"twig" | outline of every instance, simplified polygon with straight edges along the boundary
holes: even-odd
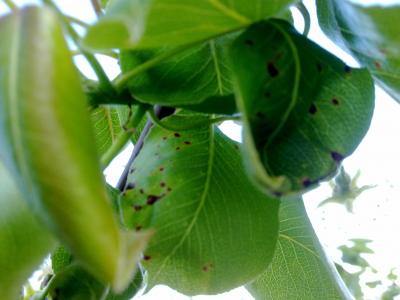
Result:
[[[153,124],[151,120],[148,120],[145,125],[136,144],[135,145],[131,155],[118,182],[116,188],[122,192],[124,191],[126,186],[130,168],[136,158],[139,154],[141,149],[142,149],[144,142],[144,141],[150,130]],[[157,105],[154,109],[156,115],[160,115],[161,111],[161,107]]]
[[[99,0],[91,0],[91,3],[93,8],[95,12],[98,17],[101,17],[103,14],[102,8],[99,2],[97,1]]]

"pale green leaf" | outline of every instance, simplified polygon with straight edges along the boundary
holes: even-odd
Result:
[[[18,190],[9,173],[0,161],[0,271],[0,299],[14,300],[18,299],[22,290],[22,286],[28,278],[40,264],[55,245],[55,241],[46,228],[34,217],[24,201],[22,195]]]
[[[298,33],[286,21],[275,20],[259,23],[252,26],[235,41],[230,51],[233,75],[235,79],[237,105],[243,116],[244,159],[249,175],[265,190],[277,194],[298,192],[316,185],[320,181],[335,174],[342,160],[354,151],[368,130],[372,116],[374,105],[374,86],[369,72],[364,69],[351,69],[335,57]]]
[[[102,106],[97,108],[91,112],[91,120],[95,137],[98,153],[102,155],[112,146],[122,129],[120,120],[118,112],[116,108],[107,106]]]
[[[398,17],[400,14],[400,5],[388,6],[371,6],[365,7],[358,4],[354,4],[346,0],[322,0],[317,2],[319,24],[325,33],[333,40],[345,50],[346,50],[362,64],[370,69],[372,74],[380,85],[392,96],[400,103],[400,28],[398,22]]]
[[[175,46],[202,41],[240,29],[260,20],[283,13],[292,0],[271,0],[267,1],[259,0],[153,0],[115,0],[108,3],[106,15],[97,23],[89,29],[84,41],[85,45],[96,49],[117,48],[155,48],[167,46]]]
[[[169,125],[190,127],[193,118],[199,123],[195,129],[172,132],[155,127],[146,139],[142,150],[132,167],[127,191],[121,201],[123,219],[126,226],[140,230],[151,226],[156,232],[145,253],[143,264],[148,273],[149,289],[157,284],[165,284],[187,295],[206,294],[216,294],[239,286],[253,279],[263,272],[271,260],[275,246],[278,222],[277,217],[279,204],[278,200],[267,197],[255,188],[247,178],[241,164],[238,144],[228,139],[213,125],[208,125],[208,118],[202,115],[171,116],[164,121]]]
[[[326,256],[322,248],[309,220],[302,200],[295,198],[287,198],[282,201],[280,211],[280,230],[277,247],[273,261],[265,273],[247,287],[256,300],[270,299],[277,300],[329,300],[352,299],[345,287],[335,268]]]
[[[51,10],[41,7],[27,7],[14,14],[2,18],[0,22],[0,38],[2,42],[0,50],[0,155],[4,158],[6,166],[11,170],[33,212],[68,246],[79,261],[91,272],[101,280],[112,285],[115,290],[123,290],[133,275],[135,262],[146,243],[148,236],[139,236],[121,232],[111,207],[100,168],[94,139],[85,98],[78,75],[71,57],[58,16]]]

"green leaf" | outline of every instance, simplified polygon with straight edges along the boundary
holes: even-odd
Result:
[[[91,112],[91,119],[97,147],[99,155],[102,155],[112,146],[122,129],[120,120],[118,112],[116,108],[107,106],[103,106],[96,109]]]
[[[44,259],[46,255],[50,252],[55,245],[53,238],[46,229],[38,221],[32,214],[23,199],[9,173],[0,161],[0,271],[0,298],[10,300],[19,299],[23,284]]]
[[[207,42],[191,48],[170,58],[163,61],[154,67],[133,77],[129,83],[129,87],[136,99],[142,102],[153,104],[160,104],[170,106],[179,106],[191,104],[200,104],[206,100],[210,99],[207,104],[202,108],[210,110],[210,106],[216,106],[218,110],[224,112],[226,106],[229,111],[230,106],[235,106],[232,89],[230,69],[225,52],[226,46],[232,42],[233,38],[238,35],[231,35]],[[171,50],[167,48],[162,48],[157,50],[127,51],[122,53],[120,61],[121,67],[123,72],[128,72],[148,61]],[[219,104],[218,96],[232,96],[221,98],[229,105]],[[215,101],[216,105],[212,105]]]
[[[50,282],[49,295],[51,295],[52,299],[63,300],[96,300],[100,299],[111,300],[130,300],[138,291],[142,287],[143,277],[140,271],[136,273],[133,281],[129,284],[128,288],[119,294],[115,294],[110,291],[105,299],[101,297],[107,292],[107,287],[98,281],[81,267],[78,265],[74,264],[69,267],[60,273],[56,274],[54,280]]]
[[[188,0],[184,1],[178,0],[115,0],[110,2],[107,8],[107,12],[103,18],[89,29],[84,41],[85,45],[93,48],[100,49],[118,48],[122,49],[133,48],[157,48],[167,46],[175,46],[203,41],[243,28],[254,22],[282,13],[293,0],[272,0],[268,1],[258,0]]]
[[[376,6],[372,6],[364,7],[360,5],[341,0],[322,0],[317,2],[317,10],[319,23],[325,34],[329,37],[336,43],[346,50],[364,66],[368,67],[379,84],[395,99],[400,103],[400,86],[399,82],[400,74],[400,29],[398,25],[398,17],[400,14],[400,6],[398,5],[388,7]]]
[[[297,198],[287,198],[282,200],[280,211],[280,232],[277,246],[274,258],[271,264],[264,274],[246,287],[257,300],[268,299],[278,300],[282,299],[299,300],[318,300],[322,299],[327,300],[352,299],[331,262],[327,258],[323,250],[309,220],[302,200]]]
[[[67,268],[72,262],[73,258],[72,254],[63,246],[59,246],[51,255],[52,268],[55,274],[61,272]]]
[[[157,284],[165,284],[187,295],[208,294],[216,294],[242,285],[262,273],[271,261],[277,235],[279,201],[267,197],[252,185],[245,174],[241,164],[238,145],[222,134],[216,126],[209,124],[209,118],[202,115],[174,115],[164,120],[170,127],[185,124],[188,128],[195,119],[198,123],[195,129],[172,132],[154,126],[145,141],[144,147],[132,166],[126,195],[121,200],[121,212],[126,226],[140,230],[151,226],[156,232],[145,253],[143,264],[148,273],[149,289]]]
[[[354,298],[358,300],[362,300],[365,299],[360,284],[360,276],[363,272],[364,271],[360,271],[353,273],[347,272],[343,267],[337,264],[336,263],[336,267],[338,271],[338,272],[345,283],[347,287],[354,297]],[[367,282],[366,284],[368,286],[369,286]]]
[[[261,187],[270,192],[280,194],[302,191],[316,185],[320,181],[334,174],[343,159],[354,151],[369,128],[374,106],[374,86],[368,71],[364,69],[351,69],[332,55],[296,32],[287,22],[279,20],[274,20],[256,24],[250,28],[233,43],[230,51],[232,70],[236,85],[236,98],[238,107],[243,115],[244,160],[249,174]]]
[[[14,14],[2,18],[0,22],[0,38],[2,42],[0,49],[0,116],[0,156],[4,158],[6,166],[11,170],[32,210],[71,250],[75,257],[92,273],[105,283],[109,283],[117,291],[124,289],[129,282],[136,264],[135,262],[146,243],[148,235],[139,236],[121,232],[111,207],[100,168],[94,139],[87,108],[85,95],[82,90],[78,74],[73,64],[58,17],[49,8],[27,7]]]

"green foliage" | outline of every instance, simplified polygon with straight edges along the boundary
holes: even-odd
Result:
[[[384,7],[380,6],[371,6],[365,7],[340,0],[323,0],[317,1],[318,13],[318,19],[321,27],[326,34],[350,53],[363,65],[369,68],[372,74],[376,79],[377,83],[383,87],[387,92],[400,102],[400,87],[397,79],[400,74],[399,68],[400,64],[400,31],[397,20],[400,10],[399,6]]]
[[[282,200],[280,211],[280,231],[275,256],[269,268],[256,280],[248,285],[247,288],[256,299],[272,299],[276,300],[283,299],[315,300],[324,299],[328,300],[333,299],[352,299],[338,278],[338,274],[327,258],[309,221],[303,204],[301,199],[291,198]]]
[[[398,28],[393,20],[398,8],[364,8],[337,0],[318,1],[319,22],[329,36],[346,47],[366,68],[351,68],[292,27],[289,7],[295,0],[118,0],[100,1],[105,13],[81,37],[52,0],[44,0],[43,4],[20,9],[7,0],[12,12],[0,18],[0,156],[8,171],[0,171],[0,299],[16,299],[23,283],[55,243],[48,232],[52,232],[60,246],[52,255],[52,275],[33,299],[130,299],[144,285],[149,289],[158,284],[166,284],[187,295],[216,294],[245,284],[257,299],[349,299],[348,293],[332,265],[326,257],[309,221],[300,196],[340,170],[342,160],[354,151],[368,130],[374,107],[374,79],[395,96],[400,94],[397,80],[399,53]],[[106,185],[101,172],[131,140],[136,145],[116,188]],[[343,260],[365,270],[369,263],[360,255],[370,253],[365,240],[353,240],[354,247],[342,246]],[[353,199],[363,191],[343,170],[336,178],[334,199]],[[79,74],[71,58],[70,44],[71,40],[92,66],[99,80],[91,81]],[[111,51],[114,58],[117,52],[122,73],[111,82],[94,56],[101,51],[106,54]],[[231,119],[243,124],[243,143],[233,142],[218,129],[218,122]],[[356,297],[362,297],[357,285],[360,273],[349,273],[337,267]],[[400,292],[394,281],[383,297],[390,299]],[[304,15],[307,23],[307,10],[298,5]]]
[[[30,275],[42,261],[47,253],[54,247],[54,239],[42,224],[32,215],[15,183],[12,179],[10,174],[4,167],[2,162],[0,161],[0,251],[0,299],[17,300],[24,283]]]

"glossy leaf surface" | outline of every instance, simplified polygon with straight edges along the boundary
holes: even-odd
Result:
[[[0,51],[0,154],[5,160],[5,164],[12,172],[31,208],[72,251],[78,260],[99,279],[112,285],[114,289],[121,290],[129,283],[135,264],[135,260],[143,248],[148,237],[139,238],[120,232],[107,195],[99,165],[97,151],[87,110],[85,97],[82,90],[77,72],[72,62],[58,18],[53,12],[45,8],[28,7],[15,14],[7,16],[0,21],[0,37],[3,42]]]
[[[400,28],[398,22],[398,17],[400,14],[400,5],[386,6],[370,6],[366,7],[341,0],[322,0],[317,2],[319,24],[325,33],[336,43],[346,50],[364,66],[368,67],[379,84],[393,97],[400,103],[400,86],[399,82],[400,74]]]
[[[343,159],[354,151],[369,128],[374,105],[374,87],[368,71],[364,69],[351,69],[339,60],[298,33],[286,22],[277,20],[256,24],[250,28],[235,41],[230,51],[233,71],[236,84],[236,97],[238,108],[243,114],[244,129],[243,134],[244,143],[243,154],[248,173],[261,186],[267,191],[278,194],[302,191],[317,184],[321,180],[334,174]]]
[[[208,118],[203,115],[170,116],[165,122],[171,126],[185,125],[190,127],[193,116],[199,122],[195,129],[173,132],[154,127],[145,141],[144,147],[132,167],[127,191],[121,200],[122,214],[126,226],[140,230],[149,227],[155,228],[156,233],[145,253],[143,264],[148,273],[149,289],[157,284],[166,284],[179,291],[188,295],[203,294],[213,294],[229,290],[253,279],[265,270],[272,258],[277,235],[279,201],[267,197],[255,188],[247,178],[241,165],[238,144],[228,139],[213,125],[208,125]]]
[[[280,211],[280,231],[275,255],[272,263],[263,275],[255,281],[246,287],[257,300],[270,299],[281,300],[318,300],[322,299],[329,300],[352,299],[346,290],[341,279],[332,263],[328,261],[309,220],[302,200],[297,198],[293,199],[287,199],[282,200]]]
[[[44,259],[47,254],[51,251],[55,244],[54,239],[42,224],[32,215],[16,185],[12,179],[10,174],[0,161],[0,271],[0,298],[10,300],[18,299],[23,285],[28,278]]]
[[[167,46],[175,46],[203,41],[240,29],[265,18],[275,16],[283,12],[292,1],[288,0],[272,0],[268,1],[258,0],[178,0],[115,0],[109,2],[106,15],[96,24],[90,28],[84,42],[87,46],[100,49],[111,48],[155,48]]]

